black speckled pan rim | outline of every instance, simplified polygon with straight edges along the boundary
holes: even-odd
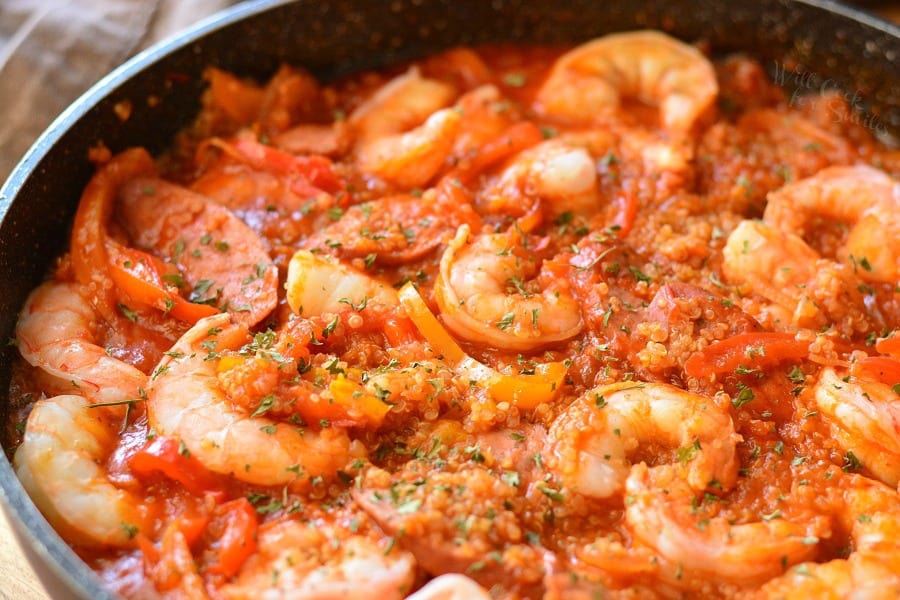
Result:
[[[0,314],[4,337],[9,337],[25,293],[14,286],[40,280],[39,264],[46,266],[54,246],[38,242],[22,232],[14,206],[41,196],[40,178],[61,175],[52,169],[61,163],[50,161],[59,145],[70,140],[72,129],[97,116],[99,107],[113,99],[125,83],[137,79],[147,79],[149,73],[178,53],[200,48],[195,44],[228,28],[240,35],[241,23],[273,10],[291,9],[293,14],[328,14],[337,19],[353,17],[352,5],[364,13],[376,4],[395,21],[377,23],[389,30],[407,26],[392,5],[407,6],[411,13],[432,7],[439,15],[454,12],[457,24],[466,22],[468,29],[457,33],[458,42],[468,42],[479,37],[466,13],[481,10],[476,0],[404,0],[389,3],[369,3],[365,0],[325,2],[280,0],[258,0],[237,5],[141,53],[105,77],[62,113],[35,143],[0,190],[0,288],[8,298],[0,298]],[[634,28],[665,24],[667,6],[685,7],[680,34],[692,39],[707,36],[724,40],[735,38],[724,45],[747,43],[765,38],[764,27],[790,22],[783,32],[793,40],[795,35],[800,56],[830,42],[804,29],[814,17],[836,30],[827,32],[851,37],[862,31],[888,46],[872,51],[877,58],[882,51],[887,61],[900,62],[900,28],[861,11],[830,0],[767,0],[757,4],[735,1],[647,2],[635,7],[627,2],[595,2],[580,0],[568,4],[568,22],[562,17],[553,24],[559,37],[596,3],[613,15],[606,23],[611,27],[627,21]],[[114,598],[97,577],[56,534],[28,498],[5,455],[0,460],[0,497],[21,539],[49,577],[55,578],[76,597],[95,599]],[[536,23],[541,11],[567,10],[565,4],[554,6],[553,2],[527,2],[523,0],[498,0],[480,3],[496,13],[515,11],[525,15],[512,35],[530,35],[525,25]],[[10,352],[8,348],[0,361],[0,390],[8,388]],[[897,112],[898,93],[888,96],[886,120]],[[54,223],[56,233],[67,223],[73,210],[70,206]],[[406,43],[440,33],[440,29],[406,35]],[[402,51],[385,43],[384,57],[404,57]],[[8,417],[8,401],[0,391],[0,420]],[[856,59],[861,74],[869,57],[861,54]],[[351,69],[348,63],[335,65],[337,71]],[[900,115],[892,122],[900,129]],[[722,15],[740,15],[729,21]],[[26,250],[14,249],[17,244],[26,246]],[[825,65],[824,74],[834,67]],[[33,271],[22,276],[22,269]],[[745,30],[753,24],[755,32]]]

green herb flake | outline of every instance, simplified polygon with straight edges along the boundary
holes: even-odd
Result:
[[[255,417],[261,416],[265,414],[271,410],[274,406],[275,402],[275,397],[273,394],[269,394],[260,400],[260,402],[258,406],[250,416]]]
[[[332,334],[333,334],[340,320],[338,315],[335,315],[331,321],[324,327],[322,332],[323,338],[328,338]]]
[[[515,317],[514,313],[510,312],[505,314],[500,320],[495,323],[498,328],[502,330],[506,330],[513,325]]]
[[[510,470],[506,470],[501,477],[504,483],[513,487],[518,487],[521,482],[520,476],[518,472]]]
[[[139,531],[138,527],[132,524],[123,521],[121,524],[122,529],[125,533],[129,540],[134,539],[136,535],[137,535]]]
[[[683,465],[693,460],[701,450],[699,439],[695,439],[693,443],[687,446],[678,448],[677,451],[677,458],[679,463]]]
[[[527,79],[524,74],[518,73],[507,73],[503,78],[503,83],[508,86],[513,87],[523,87],[527,83]]]
[[[412,499],[406,501],[398,507],[397,512],[399,514],[411,514],[416,512],[421,507],[422,503],[422,499]]]
[[[538,486],[538,489],[547,497],[556,502],[564,502],[564,495],[558,490],[547,486],[542,484]]]
[[[859,459],[853,452],[848,450],[845,455],[844,459],[845,461],[842,470],[846,472],[853,472],[857,471],[861,469],[863,465]]]
[[[799,384],[805,383],[805,376],[804,374],[798,365],[794,365],[791,370],[788,374],[788,378],[792,383]]]
[[[130,309],[125,305],[120,302],[117,306],[121,314],[127,319],[133,323],[137,321],[137,313],[136,313]]]

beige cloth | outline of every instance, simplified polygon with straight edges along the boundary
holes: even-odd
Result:
[[[0,0],[0,183],[2,183],[36,138],[62,110],[97,81],[136,52],[235,2],[229,0]]]

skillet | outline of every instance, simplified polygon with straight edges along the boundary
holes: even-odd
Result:
[[[0,340],[12,337],[18,312],[28,292],[42,280],[53,258],[63,251],[80,192],[93,172],[86,151],[102,140],[114,153],[137,144],[159,154],[199,110],[203,68],[210,65],[263,81],[284,61],[303,66],[326,81],[365,68],[376,68],[457,45],[508,42],[570,45],[613,31],[656,27],[688,41],[704,41],[716,53],[743,51],[760,60],[779,84],[798,93],[840,88],[858,113],[856,118],[884,141],[895,144],[900,136],[900,28],[830,0],[651,0],[643,2],[575,0],[564,4],[551,0],[398,0],[383,3],[364,0],[259,0],[240,4],[138,55],[101,81],[59,116],[25,156],[0,191]],[[53,593],[88,599],[113,598],[96,577],[50,527],[25,494],[12,469],[9,449],[0,456],[0,496],[34,565]],[[6,392],[15,348],[4,344],[0,352],[0,423],[8,423],[11,410]],[[123,121],[117,115],[116,107],[130,106],[130,117]]]

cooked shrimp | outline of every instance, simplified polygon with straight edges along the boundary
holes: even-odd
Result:
[[[318,255],[305,250],[298,250],[289,262],[286,286],[288,303],[294,312],[307,317],[337,312],[345,309],[349,306],[365,306],[371,303],[387,306],[396,306],[399,301],[396,291],[390,286],[362,272],[344,265],[336,259],[327,255]]]
[[[362,171],[376,175],[406,189],[410,189],[427,184],[441,168],[450,152],[461,121],[461,115],[452,109],[443,109],[428,118],[425,123],[413,130],[402,134],[381,138],[367,144],[359,150],[359,166]]]
[[[624,164],[630,161],[638,163],[644,176],[655,180],[660,194],[671,194],[687,186],[694,176],[694,150],[692,142],[686,138],[669,139],[665,136],[637,128],[629,128],[622,134],[620,147]],[[660,198],[669,197],[661,195]]]
[[[741,598],[781,600],[806,600],[813,598],[875,600],[894,600],[900,596],[900,576],[898,576],[898,566],[887,565],[880,561],[864,554],[853,553],[847,560],[833,560],[826,563],[817,563],[805,562],[794,566],[784,575],[771,580],[754,593],[747,594]]]
[[[765,310],[772,313],[776,321],[790,322],[802,327],[818,328],[827,323],[837,323],[839,327],[851,327],[846,333],[852,336],[854,324],[866,324],[869,316],[859,282],[851,267],[822,258],[797,235],[780,231],[766,223],[746,220],[740,223],[729,237],[723,252],[723,273],[728,281],[746,284],[753,291],[778,305]]]
[[[147,533],[152,526],[147,509],[135,495],[112,484],[105,473],[104,461],[116,445],[119,420],[104,408],[92,408],[88,401],[78,396],[65,395],[37,401],[28,419],[23,441],[14,457],[16,473],[31,497],[56,530],[66,538],[79,545],[124,547],[132,545],[132,540],[138,532]]]
[[[770,300],[787,308],[795,306],[798,299],[803,293],[803,288],[815,273],[815,264],[819,257],[801,238],[792,234],[783,234],[772,226],[759,221],[745,220],[738,225],[729,237],[723,251],[723,273],[731,281],[747,283],[751,289]]]
[[[460,131],[455,141],[452,155],[457,163],[470,157],[485,145],[495,139],[515,123],[516,113],[511,110],[499,110],[505,100],[496,85],[482,85],[459,97],[453,107],[464,117]]]
[[[626,482],[626,521],[635,536],[644,543],[656,549],[664,558],[685,571],[745,585],[757,583],[782,573],[786,566],[810,559],[815,555],[819,540],[830,535],[830,525],[827,517],[811,515],[801,523],[778,518],[751,523],[735,524],[723,517],[701,518],[697,516],[698,506],[696,491],[680,476],[671,464],[650,468],[642,463],[633,468]]]
[[[30,294],[20,315],[16,331],[20,353],[27,362],[64,382],[70,382],[70,389],[96,403],[117,403],[138,398],[139,389],[146,384],[147,376],[138,369],[109,355],[97,342],[98,317],[92,305],[82,294],[78,284],[52,281],[44,283]]]
[[[222,314],[202,319],[178,340],[157,367],[148,389],[147,410],[150,424],[159,434],[180,438],[189,452],[211,471],[229,475],[241,481],[263,485],[286,485],[302,490],[308,487],[311,479],[320,477],[329,482],[351,458],[351,443],[345,431],[334,426],[315,431],[240,412],[219,387],[217,373],[220,353],[237,349],[252,340],[245,326],[233,323],[229,315]]]
[[[551,451],[555,457],[564,484],[588,496],[604,498],[620,492],[632,467],[631,459],[644,444],[660,443],[677,449],[688,458],[675,469],[685,476],[692,489],[701,491],[713,484],[729,490],[735,483],[738,465],[734,447],[740,439],[727,412],[710,399],[666,384],[656,383],[623,382],[594,388],[573,402],[554,422],[550,429]]]
[[[511,231],[500,234],[481,234],[470,241],[470,231],[468,225],[462,225],[442,256],[439,275],[434,290],[444,323],[456,334],[470,341],[476,341],[511,350],[528,350],[568,339],[578,334],[583,326],[580,308],[562,279],[553,279],[543,288],[526,281],[537,269],[535,258],[529,254],[523,243],[522,234]]]
[[[695,48],[658,32],[650,31],[636,31],[605,36],[582,45],[559,58],[537,95],[537,108],[542,114],[570,122],[589,122],[599,114],[603,115],[617,111],[622,97],[634,97],[643,102],[660,108],[662,126],[667,130],[681,132],[690,130],[699,117],[713,104],[718,93],[715,72],[710,62]]]
[[[870,281],[892,283],[900,281],[900,248],[895,242],[900,234],[900,183],[882,171],[871,167],[858,165],[851,167],[832,167],[821,170],[816,175],[785,186],[769,194],[764,216],[765,222],[785,232],[802,235],[813,217],[822,217],[846,223],[850,228],[846,243],[839,249],[837,258],[853,266],[862,265],[857,270],[859,277]]]
[[[228,210],[212,200],[187,189],[156,178],[135,178],[120,187],[118,207],[121,222],[137,245],[149,249],[162,258],[169,259],[180,267],[187,284],[192,285],[191,301],[212,304],[232,313],[236,320],[252,325],[266,317],[276,305],[278,273],[260,237]]]
[[[595,162],[588,150],[584,147],[563,139],[546,140],[518,154],[512,162],[482,194],[488,210],[497,209],[503,210],[516,209],[528,204],[527,199],[532,198],[544,201],[549,213],[557,215],[567,211],[590,217],[600,209],[600,201]]]
[[[806,562],[795,566],[782,576],[768,582],[749,597],[797,600],[816,597],[841,598],[892,599],[900,597],[900,496],[896,491],[870,479],[852,474],[841,483],[843,502],[838,504],[839,511],[837,515],[853,544],[852,551],[847,559],[835,559],[825,563]]]
[[[452,150],[462,119],[458,111],[445,108],[457,93],[452,86],[422,77],[417,67],[394,79],[380,89],[350,116],[349,124],[358,134],[357,146],[358,164],[361,170],[375,175],[407,189],[425,185],[438,171]]]
[[[868,329],[885,325],[882,315],[869,309],[860,279],[893,284],[900,276],[900,255],[895,250],[892,241],[900,231],[900,220],[896,216],[900,202],[900,185],[884,173],[870,167],[829,167],[813,176],[769,193],[763,223],[744,221],[732,232],[724,250],[723,272],[729,280],[748,284],[752,290],[782,307],[791,315],[786,320],[802,327],[819,328],[828,323],[836,324],[839,332],[849,336]],[[851,227],[847,240],[837,251],[836,261],[820,257],[802,237],[812,225],[815,216],[844,222]]]
[[[833,436],[845,451],[850,452],[880,480],[893,487],[900,483],[900,398],[890,386],[880,382],[866,381],[856,378],[844,379],[832,368],[826,368],[821,373],[814,390],[816,405],[828,421]]]
[[[845,530],[849,532],[856,553],[865,554],[883,559],[890,559],[887,563],[893,565],[894,573],[900,575],[900,496],[898,491],[871,479],[860,475],[852,474],[845,478],[845,484],[842,489],[844,503],[837,515]]]
[[[356,132],[359,139],[365,141],[406,130],[421,123],[429,116],[450,104],[456,95],[456,91],[451,85],[435,80],[422,77],[419,68],[413,67],[403,74],[394,78],[379,89],[348,117],[349,124]]]
[[[490,600],[491,596],[486,590],[473,580],[461,574],[446,574],[435,578],[415,593],[407,597],[407,600]]]
[[[373,597],[386,600],[404,598],[412,588],[415,575],[414,560],[408,552],[377,543],[361,535],[352,535],[332,527],[319,524],[302,524],[296,521],[284,521],[276,524],[260,532],[257,552],[244,565],[234,581],[221,589],[222,598],[305,598],[322,600],[367,599]]]

